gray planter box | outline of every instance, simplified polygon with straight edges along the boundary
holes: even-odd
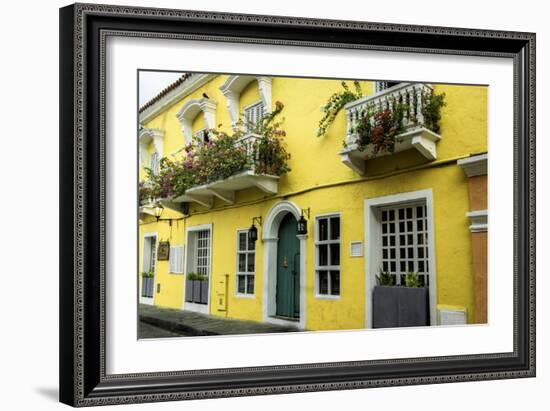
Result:
[[[193,302],[193,281],[189,280],[186,279],[185,286],[185,301],[188,302]]]
[[[208,296],[209,282],[207,281],[200,281],[201,285],[200,303],[207,304],[208,304]]]
[[[201,301],[201,281],[194,280],[192,281],[193,285],[193,302],[198,303],[202,302]]]
[[[414,288],[394,286],[375,286],[373,292],[373,328],[409,327],[412,326],[426,326],[430,325],[429,308],[429,288]]]

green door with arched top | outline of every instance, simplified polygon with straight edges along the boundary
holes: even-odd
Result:
[[[298,319],[300,315],[300,300],[299,296],[300,284],[300,243],[297,237],[297,222],[295,218],[292,214],[288,213],[281,222],[278,235],[277,262],[276,308],[276,316]]]

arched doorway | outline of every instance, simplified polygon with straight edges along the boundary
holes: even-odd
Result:
[[[263,317],[264,321],[282,325],[293,325],[305,330],[306,318],[305,304],[306,252],[306,243],[307,235],[298,235],[296,223],[301,214],[300,208],[291,201],[280,201],[273,206],[268,213],[262,231],[262,239],[264,251],[263,290]]]
[[[277,267],[276,290],[276,315],[280,317],[294,320],[299,319],[300,313],[300,302],[299,298],[300,278],[300,242],[297,236],[297,221],[291,213],[286,213],[281,222],[279,228],[277,250]]]

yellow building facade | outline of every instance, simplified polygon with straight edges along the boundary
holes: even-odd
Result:
[[[314,330],[373,328],[374,307],[373,294],[380,271],[388,272],[403,286],[406,272],[417,272],[428,292],[428,320],[430,325],[484,323],[487,318],[486,282],[487,278],[487,87],[360,81],[364,97],[348,103],[337,115],[324,136],[317,137],[318,124],[323,114],[320,109],[334,92],[342,91],[341,80],[231,75],[187,74],[140,109],[140,180],[148,179],[144,168],[158,169],[160,158],[182,155],[182,148],[194,138],[203,138],[214,128],[230,133],[244,115],[253,119],[273,111],[277,102],[282,102],[283,136],[290,171],[280,176],[260,176],[250,172],[188,190],[183,196],[145,201],[140,205],[139,236],[139,302],[230,318],[254,320]],[[353,146],[354,118],[362,107],[387,104],[388,98],[419,96],[424,89],[446,95],[437,134],[421,126],[410,126],[396,140],[394,152],[381,155]],[[159,258],[159,245],[169,246],[169,257]],[[252,224],[257,228],[257,240],[252,242],[249,230]],[[296,229],[298,221],[306,221],[306,230]],[[190,279],[202,273],[201,281]]]

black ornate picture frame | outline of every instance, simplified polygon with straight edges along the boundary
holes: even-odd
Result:
[[[60,9],[60,237],[60,401],[75,406],[84,406],[346,389],[529,377],[535,376],[535,34],[531,33],[298,18],[83,4],[76,4]],[[392,51],[505,58],[513,61],[514,79],[514,219],[514,294],[514,347],[513,352],[394,360],[378,360],[343,362],[204,370],[110,375],[105,372],[106,334],[105,277],[105,230],[109,220],[105,212],[105,81],[105,39],[109,36],[208,40],[313,47]]]

